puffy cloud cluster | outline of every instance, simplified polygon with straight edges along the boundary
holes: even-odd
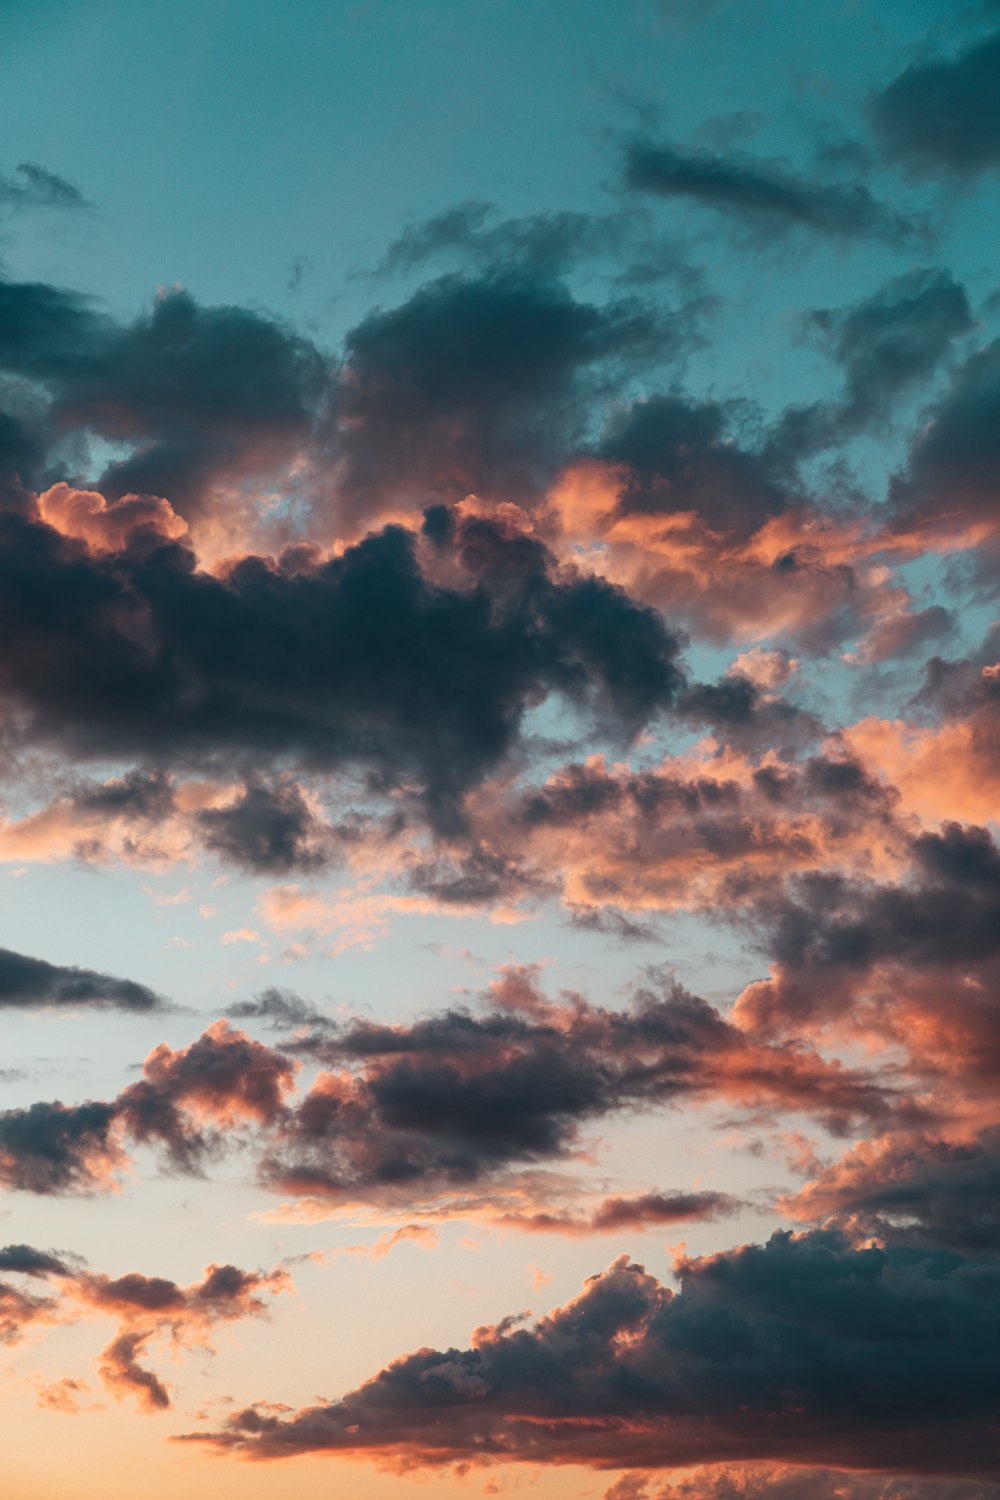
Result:
[[[376,1262],[403,1239],[432,1246],[439,1219],[584,1240],[774,1210],[802,1228],[676,1264],[671,1285],[622,1256],[565,1307],[476,1329],[468,1347],[405,1353],[344,1397],[296,1410],[261,1401],[197,1439],[236,1455],[367,1454],[391,1466],[582,1463],[607,1472],[612,1500],[987,1500],[997,1492],[1000,994],[1000,638],[979,619],[995,599],[1000,540],[1000,348],[956,273],[909,256],[932,245],[920,211],[886,191],[894,170],[966,189],[1000,163],[996,36],[911,60],[868,99],[872,151],[840,142],[806,168],[735,147],[719,121],[688,148],[644,132],[625,143],[617,209],[500,218],[478,201],[443,210],[396,239],[376,275],[433,278],[360,318],[333,353],[269,314],[167,291],[131,320],[51,284],[0,281],[0,859],[169,865],[209,860],[259,882],[222,943],[268,933],[364,946],[397,915],[477,914],[508,922],[549,909],[590,932],[651,945],[679,912],[716,924],[747,969],[717,1004],[650,969],[622,1003],[541,991],[536,966],[508,965],[482,998],[399,1021],[340,1017],[278,989],[241,1002],[186,1046],[159,1044],[113,1098],[38,1101],[0,1112],[0,1184],[21,1194],[94,1196],[118,1188],[150,1149],[170,1173],[205,1175],[229,1152],[280,1202],[268,1219],[354,1218],[386,1230],[365,1252]],[[792,324],[828,377],[774,413],[690,383],[684,364],[714,303],[705,280],[655,237],[691,206],[736,229],[742,251],[866,242],[879,283],[798,311]],[[97,1371],[105,1388],[155,1412],[172,1400],[151,1360],[158,1345],[202,1348],[223,1324],[260,1315],[287,1275],[212,1265],[198,1282],[90,1271],[78,1258],[14,1243],[0,1252],[0,1339],[12,1345],[62,1321],[113,1320]],[[748,1195],[692,1176],[676,1142],[663,1181],[594,1176],[596,1132],[683,1111],[779,1137],[805,1126],[824,1137],[798,1150],[799,1181]],[[167,1003],[143,983],[0,949],[0,1010],[98,1008],[152,1018]],[[87,207],[71,183],[28,163],[0,179],[4,211]],[[71,1376],[41,1391],[51,1409],[72,1409],[84,1387]],[[709,0],[660,11],[717,12]],[[337,866],[353,883],[320,888]]]
[[[757,1118],[804,1112],[840,1136],[860,1123],[884,1124],[895,1115],[921,1114],[897,1079],[874,1069],[847,1069],[797,1041],[757,1040],[703,1000],[674,985],[642,989],[624,1011],[600,1008],[573,994],[552,1003],[537,990],[530,974],[514,973],[485,1013],[445,1010],[403,1027],[360,1021],[309,1026],[308,1013],[278,999],[278,1017],[300,1028],[284,1049],[269,1047],[220,1020],[184,1050],[158,1046],[145,1060],[142,1077],[110,1101],[40,1103],[0,1113],[0,1181],[35,1194],[105,1191],[127,1164],[126,1143],[155,1145],[177,1171],[198,1173],[227,1144],[252,1136],[263,1181],[284,1193],[345,1203],[364,1201],[403,1203],[414,1193],[432,1199],[459,1189],[496,1182],[517,1168],[562,1159],[577,1146],[583,1128],[606,1117],[667,1106],[718,1101]],[[595,1227],[725,1212],[729,1200],[711,1197],[608,1202],[595,1213]],[[301,1096],[295,1090],[298,1064],[293,1053],[323,1067]]]
[[[0,1181],[10,1187],[34,1193],[93,1192],[110,1189],[128,1161],[122,1139],[159,1144],[178,1169],[196,1173],[207,1155],[220,1148],[223,1130],[235,1131],[244,1123],[264,1124],[276,1118],[295,1075],[292,1061],[219,1021],[187,1048],[174,1051],[162,1043],[145,1058],[142,1078],[122,1091],[114,1101],[92,1101],[76,1106],[41,1102],[0,1113]]]
[[[41,522],[10,512],[0,516],[0,637],[5,643],[0,691],[20,720],[18,737],[79,758],[154,759],[161,765],[271,766],[285,758],[326,771],[354,764],[390,781],[416,779],[439,803],[494,768],[514,746],[527,708],[556,693],[629,736],[671,706],[683,681],[678,638],[656,613],[607,581],[558,568],[543,544],[473,517],[433,546],[455,570],[451,583],[437,583],[424,571],[415,534],[392,526],[327,559],[294,550],[277,559],[243,556],[222,575],[201,571],[190,548],[142,524],[124,552],[95,552]]]
[[[209,1265],[202,1280],[186,1287],[166,1278],[131,1271],[116,1277],[89,1270],[79,1256],[39,1250],[20,1243],[0,1249],[0,1275],[17,1277],[21,1286],[0,1280],[0,1341],[11,1346],[44,1325],[72,1323],[96,1317],[115,1320],[118,1331],[99,1357],[98,1372],[102,1383],[118,1400],[130,1395],[146,1413],[167,1410],[172,1404],[170,1393],[161,1377],[141,1362],[154,1342],[168,1340],[176,1349],[193,1346],[209,1351],[212,1331],[220,1325],[268,1313],[266,1297],[290,1289],[290,1278],[281,1267],[269,1272],[247,1272],[233,1265]],[[81,1385],[67,1377],[60,1401],[50,1392],[43,1402],[61,1409],[76,1409],[70,1395]],[[32,1290],[41,1283],[45,1292]]]
[[[768,1242],[678,1263],[676,1292],[624,1256],[588,1282],[577,1298],[523,1329],[516,1318],[476,1330],[469,1349],[424,1350],[402,1357],[342,1398],[284,1415],[256,1406],[234,1414],[220,1430],[198,1440],[268,1459],[306,1452],[374,1453],[397,1467],[511,1460],[652,1469],[734,1461],[760,1461],[978,1478],[995,1470],[995,1418],[1000,1391],[994,1350],[1000,1330],[1000,1285],[995,1268],[954,1256],[855,1246],[835,1231],[777,1232]]]

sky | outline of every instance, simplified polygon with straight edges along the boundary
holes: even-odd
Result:
[[[23,1500],[287,1499],[530,1496],[534,1500],[1000,1500],[1000,275],[1000,6],[988,0],[625,0],[38,0],[0,6],[0,985],[0,1359],[5,1491]]]

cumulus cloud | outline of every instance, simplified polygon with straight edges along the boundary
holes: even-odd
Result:
[[[113,460],[99,477],[95,488],[111,508],[104,523],[94,518],[89,526],[109,528],[115,503],[129,496],[166,496],[181,515],[196,515],[221,482],[269,472],[290,461],[306,440],[328,381],[328,365],[310,344],[279,323],[255,312],[235,307],[203,308],[184,290],[165,292],[131,324],[119,324],[86,299],[44,283],[0,283],[0,313],[5,333],[0,369],[38,389],[42,415],[33,423],[41,454],[58,447],[58,434],[75,429],[127,447],[127,456]],[[19,473],[26,485],[35,477],[30,466]]]
[[[368,1197],[390,1201],[487,1182],[513,1167],[559,1159],[577,1145],[583,1126],[618,1113],[713,1099],[762,1117],[798,1110],[817,1116],[838,1134],[854,1122],[885,1118],[907,1106],[893,1084],[872,1073],[829,1066],[819,1054],[796,1045],[757,1043],[704,1001],[675,986],[641,990],[627,1011],[604,1010],[574,996],[547,1003],[528,979],[518,1000],[507,985],[504,1006],[480,1016],[461,1010],[444,1011],[412,1025],[391,1027],[361,1022],[297,1038],[291,1049],[327,1065],[276,1136],[260,1166],[265,1179],[283,1192],[347,1202]],[[658,1206],[649,1199],[644,1217],[654,1219]],[[691,1201],[678,1207],[696,1215],[698,1205]]]
[[[994,1125],[983,1131],[947,1137],[925,1133],[862,1142],[784,1201],[788,1211],[798,1220],[835,1220],[856,1232],[911,1239],[914,1243],[950,1247],[967,1254],[994,1253],[1000,1248],[1000,1128]]]
[[[774,967],[771,978],[747,986],[736,1005],[736,1018],[756,1034],[799,1035],[844,1027],[898,1045],[909,1054],[911,1066],[942,1084],[955,1079],[960,1093],[981,1091],[988,1099],[1000,1064],[1000,1034],[992,1001],[1000,955],[1000,852],[988,830],[952,824],[918,835],[912,844],[912,874],[903,882],[852,880],[821,870],[798,877],[788,895],[760,891],[756,911]]]
[[[656,613],[604,580],[559,569],[542,544],[471,516],[448,543],[459,571],[449,587],[425,576],[414,534],[391,526],[333,557],[240,558],[222,577],[200,571],[189,548],[141,529],[137,544],[113,556],[85,552],[47,525],[10,513],[0,517],[0,636],[7,641],[0,689],[24,717],[26,737],[80,757],[155,757],[163,763],[268,766],[287,756],[312,769],[360,766],[390,780],[419,778],[439,810],[513,749],[526,710],[552,693],[562,695],[628,737],[672,704],[682,681],[679,638]],[[234,817],[230,817],[228,846],[223,824],[206,824],[210,837],[232,849]],[[264,799],[251,796],[241,809],[244,828]],[[286,817],[295,796],[284,792]]]
[[[400,308],[373,312],[349,334],[334,407],[335,428],[329,439],[336,462],[338,498],[348,515],[370,514],[373,508],[420,509],[434,501],[460,500],[471,492],[510,501],[537,494],[589,433],[595,396],[616,362],[634,363],[679,353],[687,341],[683,324],[670,325],[637,302],[617,302],[604,307],[578,301],[547,273],[524,268],[469,277],[448,275],[421,288]]]
[[[372,1453],[395,1467],[509,1461],[655,1469],[727,1461],[762,1461],[976,1478],[992,1470],[995,1458],[990,1424],[998,1396],[995,1354],[1000,1308],[995,1270],[958,1257],[914,1255],[903,1248],[856,1247],[835,1231],[776,1233],[768,1242],[678,1263],[676,1292],[624,1256],[586,1283],[579,1297],[524,1329],[516,1318],[476,1330],[469,1348],[405,1354],[343,1398],[284,1414],[259,1406],[236,1413],[216,1432],[190,1438],[269,1460],[306,1452]]]
[[[527,974],[516,987],[510,974],[484,1014],[458,1009],[444,1010],[407,1026],[321,1022],[294,1004],[267,995],[242,1007],[242,1013],[291,1023],[297,1030],[282,1048],[269,1047],[219,1020],[185,1049],[157,1046],[144,1061],[143,1076],[111,1101],[81,1104],[41,1103],[0,1114],[0,1181],[41,1194],[107,1191],[127,1164],[126,1142],[157,1146],[175,1171],[199,1174],[219,1152],[245,1142],[252,1144],[262,1182],[283,1194],[349,1204],[363,1201],[399,1204],[500,1181],[523,1167],[563,1159],[578,1146],[583,1128],[615,1115],[691,1103],[719,1102],[758,1119],[805,1112],[839,1135],[862,1123],[881,1124],[914,1108],[897,1081],[874,1070],[845,1068],[799,1042],[756,1040],[703,1000],[672,984],[640,989],[626,1010],[602,1009],[573,994],[550,1002]],[[727,1212],[729,1199],[711,1196],[610,1201],[595,1210],[595,1226]],[[297,1058],[323,1065],[306,1091],[296,1092]]]

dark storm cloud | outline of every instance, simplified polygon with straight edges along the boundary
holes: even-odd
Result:
[[[96,310],[92,299],[42,283],[17,283],[0,278],[0,367],[13,374],[52,382],[71,381],[76,370],[86,371],[95,350],[114,340],[114,325]]]
[[[26,510],[32,503],[25,481],[41,470],[43,449],[36,435],[23,423],[4,411],[0,411],[0,506]]]
[[[929,378],[955,341],[974,327],[965,289],[944,270],[919,270],[894,279],[866,298],[847,308],[816,310],[805,317],[804,325],[843,370],[844,388],[840,397],[786,410],[768,441],[779,453],[806,452],[837,444],[887,418],[897,400]]]
[[[874,294],[847,308],[812,312],[808,320],[813,328],[828,342],[831,354],[845,371],[847,410],[860,413],[872,410],[932,372],[954,339],[972,329],[973,321],[965,289],[946,271],[930,269],[910,272],[885,284]]]
[[[214,489],[284,473],[301,457],[312,475],[292,485],[309,489],[315,519],[328,528],[332,510],[353,524],[472,492],[507,499],[533,497],[594,432],[595,413],[631,371],[672,361],[690,346],[702,301],[665,313],[636,298],[594,305],[575,299],[558,279],[558,270],[576,255],[619,249],[630,215],[590,221],[585,215],[545,215],[478,228],[478,207],[465,205],[420,231],[408,249],[401,241],[394,252],[411,263],[452,242],[462,242],[482,267],[476,274],[444,276],[421,287],[397,308],[373,311],[347,335],[339,365],[279,320],[245,308],[201,305],[185,290],[163,293],[134,321],[120,323],[87,298],[40,283],[0,282],[0,371],[18,385],[0,418],[0,471],[7,474],[8,504],[17,503],[16,480],[35,489],[80,476],[91,436],[124,448],[93,484],[112,503],[127,495],[164,496],[186,518],[204,516]],[[658,252],[662,272],[680,268],[675,256]]]
[[[556,573],[546,549],[529,538],[508,538],[485,521],[469,520],[453,539],[461,572],[453,586],[435,586],[421,570],[415,537],[390,527],[327,561],[244,557],[224,577],[198,571],[189,549],[143,532],[124,553],[93,555],[47,527],[11,514],[0,516],[0,689],[24,716],[26,735],[79,756],[154,759],[158,764],[209,764],[222,755],[250,767],[289,757],[319,770],[354,763],[390,781],[415,776],[445,811],[459,791],[496,766],[515,743],[526,708],[557,692],[623,735],[632,734],[670,705],[682,681],[678,641],[654,610],[632,602],[623,590],[591,576]],[[264,797],[249,796],[233,817],[211,824],[210,834],[230,849],[263,814]],[[270,835],[279,844],[302,813],[288,793],[273,813]]]
[[[417,860],[407,869],[407,880],[411,888],[444,904],[459,907],[475,904],[494,904],[500,900],[508,901],[547,894],[552,890],[551,877],[545,872],[527,868],[518,850],[507,850],[497,846],[502,841],[491,838],[480,839],[472,832],[465,847],[460,843],[449,852],[441,851],[431,857]]]
[[[120,1125],[135,1141],[163,1146],[175,1170],[199,1175],[204,1159],[222,1149],[224,1131],[235,1133],[245,1125],[271,1125],[280,1117],[294,1077],[294,1065],[284,1056],[219,1021],[186,1048],[174,1051],[162,1043],[144,1061],[142,1079],[123,1090],[112,1107]]]
[[[930,710],[939,722],[962,721],[971,729],[970,759],[974,770],[978,759],[989,774],[997,764],[997,735],[1000,728],[1000,674],[993,669],[1000,659],[1000,621],[991,625],[979,646],[967,656],[957,659],[934,656],[926,663],[923,683],[914,702],[922,710]]]
[[[792,471],[785,456],[778,451],[758,451],[734,438],[733,427],[739,411],[711,401],[696,402],[680,393],[646,398],[631,405],[605,435],[597,452],[606,461],[625,466],[625,485],[620,502],[623,513],[675,514],[694,511],[713,531],[744,538],[789,505]]]
[[[140,1012],[149,1012],[164,1008],[164,1000],[147,987],[134,981],[103,974],[85,968],[58,965],[0,948],[0,1009],[42,1006],[70,1007],[88,1005]]]
[[[1000,1280],[994,1267],[897,1247],[857,1249],[835,1231],[802,1234],[776,1233],[765,1246],[751,1245],[679,1264],[680,1290],[675,1293],[623,1256],[604,1274],[590,1279],[577,1299],[524,1329],[511,1320],[477,1330],[470,1349],[424,1350],[400,1358],[342,1399],[285,1414],[259,1405],[234,1414],[217,1433],[188,1438],[272,1460],[304,1452],[370,1452],[398,1465],[507,1461],[649,1468],[727,1461],[773,1461],[979,1478],[996,1472],[994,1420],[1000,1389],[995,1349],[1000,1333]]]
[[[601,307],[578,301],[546,274],[521,269],[475,277],[448,276],[424,286],[399,308],[372,313],[348,335],[335,405],[336,429],[330,439],[341,503],[358,516],[372,506],[404,505],[418,509],[433,499],[460,499],[471,492],[508,500],[533,495],[578,447],[592,423],[594,397],[622,363],[675,356],[688,341],[682,318],[669,323],[638,302],[620,302]]]
[[[237,307],[202,307],[186,292],[174,291],[158,296],[150,311],[129,324],[116,323],[85,299],[44,284],[0,282],[0,371],[37,383],[39,400],[48,400],[47,413],[39,424],[44,445],[57,449],[61,434],[88,433],[132,446],[130,455],[109,465],[98,486],[109,499],[133,492],[166,495],[182,514],[198,508],[211,481],[225,474],[272,468],[306,440],[328,383],[327,365],[313,347],[274,319]],[[25,482],[43,477],[21,473]]]
[[[124,1089],[113,1102],[92,1101],[76,1106],[44,1102],[0,1113],[0,1183],[38,1194],[108,1191],[127,1160],[121,1144],[124,1139],[160,1147],[174,1170],[200,1176],[205,1161],[221,1152],[227,1132],[235,1141],[248,1125],[272,1125],[282,1111],[296,1070],[287,1057],[218,1022],[187,1048],[174,1051],[162,1044],[145,1059],[142,1078]]]
[[[920,175],[969,177],[1000,166],[1000,34],[982,39],[955,56],[911,64],[871,101],[870,114],[875,131],[886,154]]]
[[[864,185],[798,177],[783,164],[758,161],[745,154],[724,154],[675,147],[665,143],[639,139],[630,142],[625,155],[624,185],[629,190],[670,199],[684,198],[733,217],[760,236],[776,237],[796,229],[806,229],[838,238],[876,237],[898,242],[913,234],[913,224],[878,202]]]
[[[133,492],[166,494],[181,512],[199,500],[202,486],[218,472],[255,465],[264,471],[306,439],[327,381],[326,365],[312,345],[273,320],[239,307],[202,308],[187,293],[175,292],[159,298],[148,316],[121,330],[91,368],[63,386],[55,411],[59,420],[93,427],[104,436],[137,442],[135,454],[108,467],[98,486],[109,498]]]
[[[102,783],[79,786],[75,790],[72,798],[74,806],[82,810],[115,816],[123,815],[131,819],[156,822],[168,816],[174,809],[174,793],[167,775],[161,771],[148,771],[135,769],[118,778],[112,778]]]
[[[801,901],[775,907],[770,950],[777,961],[790,968],[846,965],[860,970],[889,959],[920,969],[929,965],[947,967],[959,960],[974,961],[1000,954],[1000,854],[986,830],[946,824],[941,831],[917,836],[912,848],[918,878],[911,884],[880,884],[852,881],[824,872],[809,873],[796,882]]]
[[[1000,1127],[993,1126],[977,1134],[950,1139],[921,1133],[861,1145],[821,1172],[796,1195],[786,1200],[786,1207],[799,1219],[836,1219],[853,1233],[908,1240],[916,1244],[943,1246],[968,1254],[995,1254],[1000,1248]]]

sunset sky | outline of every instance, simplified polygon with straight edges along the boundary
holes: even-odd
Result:
[[[555,1500],[1000,1500],[1000,77],[1000,3],[975,0],[5,0],[0,6],[0,974],[0,1375],[3,1500],[390,1500],[514,1495]]]

